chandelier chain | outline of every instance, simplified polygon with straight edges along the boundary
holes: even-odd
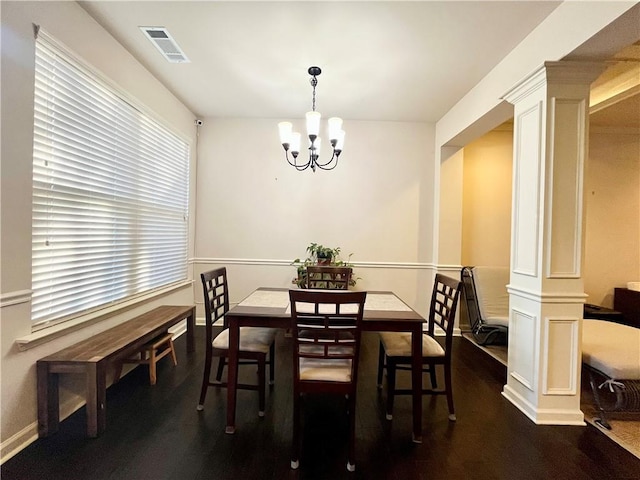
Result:
[[[310,82],[313,88],[312,99],[312,111],[315,111],[316,97],[316,92],[317,80],[316,76],[313,76],[310,80]]]

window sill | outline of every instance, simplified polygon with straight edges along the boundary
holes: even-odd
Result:
[[[192,286],[192,280],[187,280],[159,290],[156,290],[145,295],[139,296],[124,302],[109,306],[104,308],[76,318],[56,324],[42,328],[37,331],[25,336],[17,338],[15,342],[20,351],[25,351],[43,344],[73,332],[120,314],[172,292]]]

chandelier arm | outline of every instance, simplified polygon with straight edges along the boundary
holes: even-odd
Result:
[[[326,162],[324,163],[320,163],[316,161],[316,165],[320,167],[321,168],[328,165],[329,165],[335,158],[337,162],[336,150],[333,150],[331,158]],[[333,168],[335,167],[331,167],[331,169]]]
[[[302,171],[306,170],[310,166],[312,166],[310,162],[305,163],[307,164],[301,165],[292,165],[295,167],[297,171]]]
[[[331,170],[332,170],[337,167],[339,157],[335,157],[335,161],[332,166],[327,166],[330,162],[323,164],[322,165],[318,164],[316,165],[321,169],[326,171]]]
[[[288,151],[285,151],[285,156],[287,161],[291,166],[295,167],[298,171],[302,171],[308,168],[309,167],[311,162],[309,161],[305,164],[297,164],[296,158],[294,156],[293,163],[290,159],[289,156]]]

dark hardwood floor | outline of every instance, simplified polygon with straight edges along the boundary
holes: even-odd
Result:
[[[203,412],[196,411],[203,366],[203,328],[198,327],[198,353],[187,356],[182,337],[176,343],[179,365],[173,368],[170,361],[160,361],[157,386],[149,386],[146,367],[139,367],[107,390],[107,431],[97,439],[84,438],[84,408],[62,422],[60,431],[49,438],[38,440],[0,467],[1,480],[36,479],[57,480],[182,479],[333,479],[348,478],[371,479],[640,479],[640,460],[591,427],[536,426],[500,395],[505,381],[505,368],[464,339],[455,338],[454,363],[454,397],[458,422],[448,422],[445,397],[423,398],[423,444],[411,443],[411,397],[397,397],[393,422],[384,419],[385,396],[376,389],[377,334],[364,334],[357,408],[357,458],[355,474],[346,472],[347,424],[341,399],[307,399],[305,412],[303,453],[299,471],[289,470],[292,405],[289,338],[278,337],[276,385],[268,395],[266,417],[258,418],[256,392],[239,391],[236,435],[225,435],[225,391],[210,389]],[[248,378],[256,374],[252,367],[243,367]]]

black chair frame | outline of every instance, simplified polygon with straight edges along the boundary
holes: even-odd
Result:
[[[467,315],[472,334],[476,342],[480,345],[503,345],[507,343],[508,339],[508,328],[502,325],[495,325],[487,323],[481,316],[478,301],[477,291],[474,278],[472,266],[464,266],[461,271],[461,276],[463,287],[463,295],[465,302]]]
[[[461,288],[461,282],[440,274],[436,274],[430,305],[430,310],[427,329],[424,334],[436,339],[444,339],[444,356],[425,356],[423,351],[423,372],[430,375],[431,388],[424,388],[421,394],[436,395],[446,395],[449,412],[449,420],[456,421],[454,406],[451,373],[451,361],[454,321]],[[387,372],[387,408],[386,417],[391,421],[395,395],[409,395],[414,392],[410,389],[402,389],[396,388],[396,370],[411,370],[411,356],[388,356],[383,344],[380,340],[377,381],[378,386],[381,390],[384,370]],[[438,365],[442,365],[444,370],[445,390],[438,389],[436,367]],[[444,337],[435,337],[436,325],[445,333]]]
[[[227,387],[228,383],[221,380],[224,369],[228,362],[228,350],[213,348],[213,341],[217,334],[228,326],[225,316],[229,309],[229,297],[226,266],[200,274],[203,287],[206,321],[205,325],[206,331],[206,344],[204,373],[199,402],[196,409],[203,410],[208,387]],[[255,390],[259,392],[259,416],[264,416],[266,400],[266,392],[265,383],[266,365],[269,365],[269,386],[274,385],[275,365],[275,341],[270,344],[269,358],[265,353],[240,350],[238,354],[238,365],[257,365],[258,383],[252,384],[238,383],[237,389]],[[214,382],[210,379],[213,357],[219,358],[216,374]],[[218,327],[213,324],[223,318],[223,327]]]
[[[291,326],[294,349],[293,362],[294,403],[292,456],[291,468],[298,469],[301,449],[301,397],[306,394],[325,393],[340,395],[346,398],[349,421],[349,443],[347,468],[350,472],[355,470],[355,436],[356,424],[355,417],[358,365],[361,336],[362,322],[366,292],[361,292],[338,290],[302,290],[290,290],[292,322]],[[350,361],[351,373],[351,382],[301,379],[300,368],[300,359],[316,359],[324,361],[345,360]],[[313,307],[312,311],[298,311],[297,306],[299,302]],[[322,311],[322,306],[330,306],[333,310],[331,314]],[[357,311],[353,313],[353,305],[357,307]],[[348,313],[348,304],[352,307]]]

